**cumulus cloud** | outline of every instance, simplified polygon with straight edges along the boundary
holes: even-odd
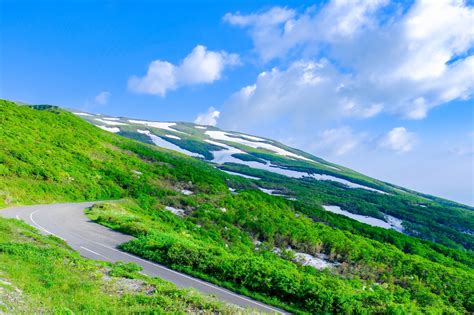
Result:
[[[182,86],[213,83],[221,78],[226,67],[240,64],[239,56],[236,54],[230,54],[224,51],[210,51],[204,46],[198,45],[185,57],[179,65],[175,65],[167,61],[157,60],[151,62],[145,75],[141,77],[137,76],[131,76],[127,84],[130,90],[137,93],[159,95],[163,97],[166,95],[167,91],[174,90]]]
[[[371,25],[373,16],[379,8],[386,4],[387,0],[376,0],[368,1],[362,0],[348,1],[336,0],[330,2],[319,11],[312,6],[302,14],[298,14],[294,9],[275,7],[263,12],[243,15],[239,12],[235,13],[227,13],[222,20],[232,25],[248,28],[254,43],[256,51],[264,61],[266,61],[283,56],[291,50],[312,43],[323,40],[329,41],[351,37],[362,29]]]
[[[390,131],[380,140],[379,145],[382,148],[389,149],[401,153],[407,152],[412,150],[417,141],[416,135],[413,133],[408,131],[403,127],[396,127]]]
[[[207,112],[203,113],[200,113],[195,120],[194,123],[198,124],[203,125],[215,126],[220,115],[220,112],[215,109],[214,107],[210,107]]]
[[[296,61],[290,62],[288,66],[261,73],[253,84],[244,88],[231,97],[222,110],[222,122],[228,125],[232,122],[249,125],[260,124],[261,119],[278,121],[281,117],[297,119],[310,123],[317,117],[338,120],[350,117],[365,118],[373,117],[382,112],[399,115],[409,119],[423,119],[433,107],[455,100],[471,98],[474,90],[474,56],[470,55],[474,46],[474,8],[461,1],[451,0],[430,1],[426,0],[417,1],[405,10],[384,0],[376,1],[347,1],[333,0],[318,9],[312,7],[301,13],[293,9],[276,7],[263,12],[244,15],[240,13],[227,13],[223,19],[230,24],[248,29],[256,51],[264,62],[272,60],[298,56]],[[389,18],[381,12],[388,7],[395,13]]]
[[[260,73],[255,84],[243,88],[232,96],[224,106],[220,124],[228,128],[235,129],[270,124],[283,118],[287,120],[291,119],[298,125],[312,127],[314,122],[333,121],[346,117],[367,118],[377,115],[383,108],[382,103],[372,101],[364,96],[352,92],[354,84],[350,75],[340,73],[331,63],[324,59],[319,61],[299,61],[292,63],[285,71],[274,67],[271,71]]]
[[[107,91],[103,91],[96,95],[94,99],[94,100],[96,104],[102,105],[106,105],[108,102],[111,95],[111,93]]]

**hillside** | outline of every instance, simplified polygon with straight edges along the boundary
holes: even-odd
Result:
[[[49,202],[123,199],[122,201],[98,205],[88,210],[90,218],[109,227],[134,235],[137,239],[121,246],[125,250],[297,313],[351,312],[432,313],[464,313],[474,311],[473,291],[474,283],[472,236],[464,232],[473,230],[472,208],[412,192],[375,180],[272,141],[190,124],[144,124],[108,117],[98,118],[104,131],[68,112],[54,108],[33,109],[6,101],[0,102],[0,206]],[[9,244],[18,242],[23,232],[12,229],[0,248],[1,257],[24,267],[42,258],[35,255],[26,257],[17,250],[7,250]],[[388,229],[367,225],[324,209],[323,205],[372,216],[387,224]],[[27,292],[38,292],[20,280],[7,264],[0,267],[9,282]],[[180,309],[220,309],[211,302],[179,301]],[[196,158],[152,145],[165,139]],[[45,294],[53,294],[55,279],[37,284]],[[53,242],[58,251],[64,246],[59,240],[41,237],[42,242]],[[1,224],[14,224],[35,233],[23,225],[1,219]],[[42,243],[33,242],[30,246],[36,252]],[[182,299],[183,294],[170,294],[170,299]],[[145,306],[154,305],[145,299],[137,298]],[[72,299],[62,301],[64,308],[71,304]],[[166,299],[166,294],[157,289],[156,294]],[[98,117],[79,115],[93,121]],[[113,132],[141,141],[121,137]],[[253,148],[255,142],[265,143]],[[427,240],[411,237],[415,234]],[[42,276],[48,271],[39,269]]]
[[[197,125],[188,123],[156,122],[75,112],[81,117],[105,130],[165,148],[171,149],[203,160],[231,174],[252,179],[251,183],[243,184],[237,188],[257,188],[269,194],[296,200],[300,207],[310,207],[320,210],[332,211],[371,225],[392,229],[405,234],[440,243],[453,248],[472,250],[474,246],[474,213],[472,207],[412,191],[365,176],[342,166],[331,163],[307,153],[292,148],[275,141],[236,132],[224,131],[214,127]]]

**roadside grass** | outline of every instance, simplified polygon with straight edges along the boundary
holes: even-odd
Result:
[[[442,312],[455,313],[472,307],[469,300],[470,283],[474,283],[471,272],[462,270],[465,266],[452,262],[456,267],[449,268],[415,255],[407,255],[393,247],[384,246],[377,242],[346,234],[302,217],[292,220],[293,227],[286,224],[295,215],[282,203],[266,209],[260,202],[268,196],[258,192],[241,192],[234,201],[235,205],[227,204],[225,213],[209,204],[202,205],[183,218],[175,215],[158,206],[153,209],[143,209],[132,200],[94,205],[85,212],[93,221],[134,236],[134,240],[124,244],[120,247],[129,252],[265,302],[299,314],[318,313],[357,313],[362,312],[417,313],[421,312],[432,313]],[[342,263],[339,267],[320,271],[293,263],[290,258],[276,255],[273,250],[277,246],[281,248],[300,246],[300,250],[310,251],[317,250],[319,238],[326,247],[332,241],[334,249],[331,255]],[[264,241],[257,250],[254,242],[255,238]],[[273,240],[264,230],[276,232]],[[455,291],[465,293],[454,298]],[[344,251],[347,256],[337,256]]]
[[[9,313],[65,313],[89,314],[162,313],[171,313],[182,314],[193,312],[233,314],[238,310],[212,298],[205,297],[195,291],[178,288],[174,285],[158,278],[150,278],[139,273],[140,269],[138,265],[118,263],[112,264],[85,259],[71,249],[61,240],[52,236],[44,236],[23,222],[11,219],[0,219],[0,312]],[[130,286],[147,287],[146,291],[128,288]],[[124,283],[124,278],[131,281]]]

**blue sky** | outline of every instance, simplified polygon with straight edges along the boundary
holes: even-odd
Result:
[[[314,1],[168,1],[5,1],[0,1],[0,97],[32,103],[49,103],[95,112],[154,120],[193,121],[200,115],[201,122],[273,138],[380,179],[474,205],[474,110],[472,96],[474,89],[474,10],[471,2],[455,1]]]

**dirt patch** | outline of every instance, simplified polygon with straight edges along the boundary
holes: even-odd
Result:
[[[138,294],[153,295],[157,289],[154,286],[149,284],[142,280],[136,279],[132,279],[120,277],[114,277],[110,275],[111,268],[105,268],[101,271],[103,275],[102,278],[106,285],[107,291],[117,294],[121,296],[128,294]]]

